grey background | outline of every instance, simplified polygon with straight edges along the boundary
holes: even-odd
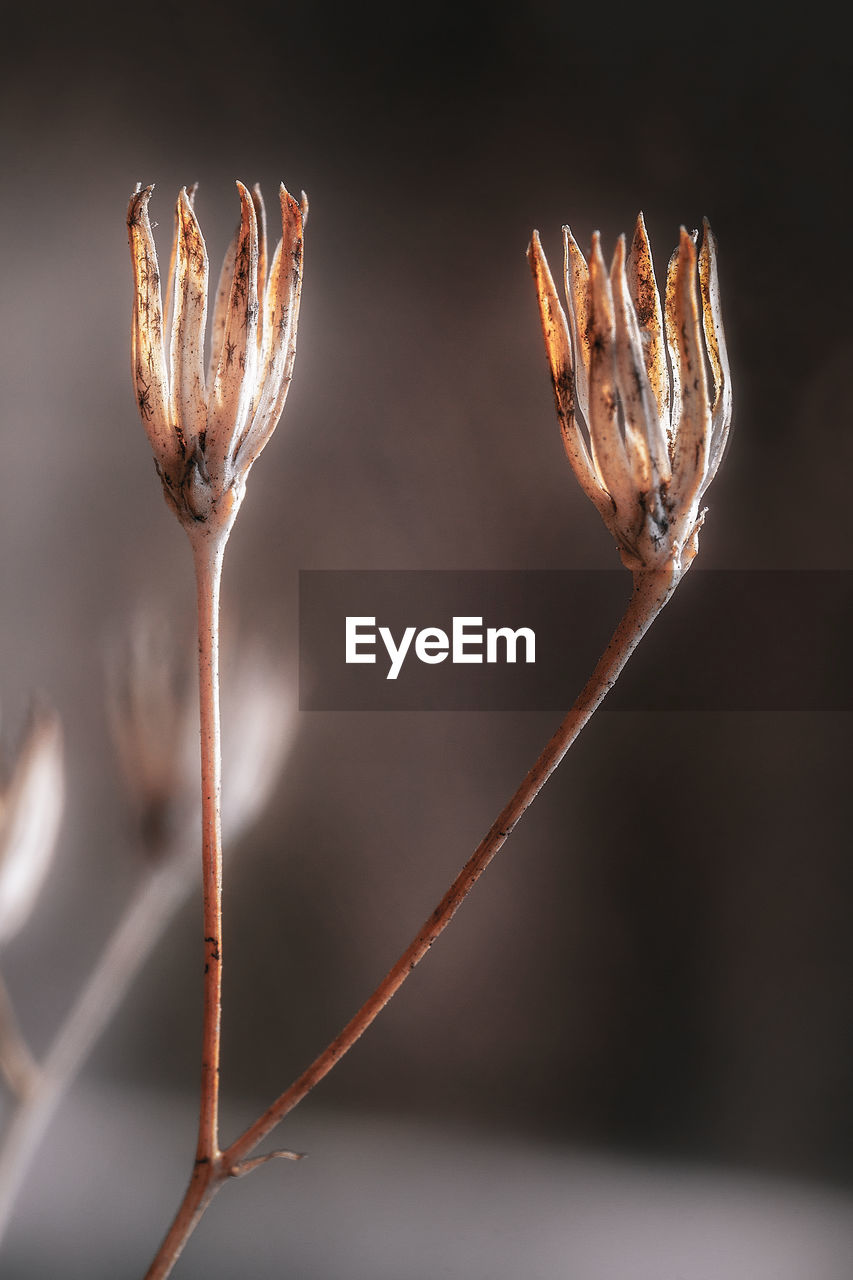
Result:
[[[66,727],[69,797],[57,865],[31,924],[1,959],[32,1044],[44,1047],[140,872],[103,715],[103,649],[143,598],[190,617],[193,579],[185,539],[163,503],[127,376],[131,285],[123,214],[136,181],[158,183],[152,206],[165,247],[178,186],[199,180],[197,210],[215,264],[236,219],[235,177],[311,194],[298,359],[285,418],[254,472],[226,561],[224,601],[243,634],[260,634],[292,672],[299,568],[614,568],[616,551],[564,462],[524,250],[535,225],[554,261],[566,220],[584,245],[599,227],[608,248],[643,208],[659,264],[679,231],[708,214],[719,238],[724,311],[736,385],[733,445],[709,496],[700,557],[708,569],[851,569],[849,471],[851,467],[848,194],[849,64],[820,26],[770,32],[698,13],[672,20],[538,3],[516,12],[487,7],[230,6],[134,12],[98,6],[19,10],[7,20],[2,79],[0,431],[0,681],[5,731],[13,736],[33,689],[57,703]],[[479,1126],[488,1133],[847,1185],[853,1171],[853,879],[850,868],[850,721],[847,712],[623,712],[594,722],[444,938],[371,1033],[304,1107]],[[427,914],[554,728],[550,714],[315,714],[301,715],[296,747],[272,804],[228,871],[223,1086],[227,1108],[273,1097],[348,1018]],[[172,1204],[189,1164],[199,1031],[198,909],[186,908],[88,1066],[88,1087],[181,1093],[188,1118],[186,1159],[161,1166]],[[133,1206],[153,1242],[166,1223],[138,1191]]]

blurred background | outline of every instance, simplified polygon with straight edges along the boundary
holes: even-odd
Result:
[[[615,568],[615,547],[569,471],[559,438],[525,248],[535,226],[554,264],[566,220],[584,246],[598,227],[608,252],[642,207],[660,269],[684,224],[709,217],[719,240],[722,298],[736,390],[732,447],[709,496],[700,563],[714,569],[850,570],[853,434],[846,380],[853,355],[847,227],[851,60],[812,29],[717,28],[706,10],[673,21],[535,0],[524,8],[256,5],[243,13],[217,0],[200,8],[20,7],[6,21],[2,80],[0,431],[0,685],[4,738],[13,743],[33,691],[58,706],[65,727],[68,798],[55,868],[29,924],[0,958],[30,1044],[43,1051],[137,882],[143,866],[105,718],[105,653],[147,603],[192,628],[193,585],[188,544],[163,500],[129,380],[130,275],[124,209],[136,182],[157,184],[151,207],[163,260],[178,187],[198,180],[196,207],[215,274],[238,213],[234,179],[263,184],[272,224],[277,181],[311,195],[297,364],[284,419],[253,473],[225,564],[226,654],[259,637],[296,688],[298,570]],[[853,959],[849,711],[607,711],[598,715],[448,931],[367,1037],[280,1132],[280,1142],[311,1151],[310,1163],[270,1168],[222,1194],[175,1274],[413,1277],[744,1275],[844,1277],[853,1267],[849,1193],[853,1170]],[[555,727],[544,713],[295,713],[294,746],[266,811],[227,863],[223,1086],[226,1137],[275,1096],[338,1031],[418,928]],[[182,1191],[193,1151],[200,1023],[199,907],[191,901],[169,929],[98,1048],[25,1188],[2,1276],[52,1275],[47,1250],[64,1248],[63,1276],[140,1276]],[[744,1266],[714,1250],[745,1230]],[[649,664],[669,622],[665,613],[642,647]],[[617,618],[576,621],[606,631]]]

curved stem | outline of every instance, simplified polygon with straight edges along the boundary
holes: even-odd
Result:
[[[441,933],[611,688],[640,640],[670,598],[680,578],[680,572],[635,572],[633,593],[624,614],[593,673],[563,721],[450,888],[391,970],[338,1036],[241,1136],[195,1177],[145,1280],[165,1280],[189,1237],[217,1190],[230,1175],[238,1173],[247,1156],[345,1055],[389,1001]]]
[[[9,1224],[14,1203],[28,1169],[49,1124],[69,1086],[188,891],[195,861],[166,852],[163,862],[150,871],[128,904],[80,993],[56,1035],[27,1095],[16,1110],[0,1147],[0,1240]]]

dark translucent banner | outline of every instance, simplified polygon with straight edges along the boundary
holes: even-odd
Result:
[[[626,571],[303,571],[300,575],[300,707],[309,710],[565,710],[586,681],[624,609],[632,586]],[[636,652],[606,704],[613,708],[663,710],[849,710],[853,704],[849,657],[853,604],[853,573],[845,571],[706,571],[693,567]]]

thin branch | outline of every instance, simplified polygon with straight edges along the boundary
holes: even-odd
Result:
[[[222,963],[221,743],[219,697],[219,599],[223,557],[227,537],[205,533],[192,540],[197,584],[200,721],[201,745],[203,915],[204,937],[204,988],[200,1110],[196,1161],[197,1165],[214,1163],[220,1155],[218,1138]]]
[[[274,1160],[281,1159],[292,1161],[299,1161],[305,1158],[305,1153],[296,1152],[288,1150],[275,1150],[264,1155],[244,1161],[231,1167],[228,1171],[228,1176],[236,1178],[241,1177]]]
[[[194,876],[196,861],[165,851],[162,862],[153,868],[136,890],[74,1004],[69,1011],[37,1073],[35,1085],[14,1114],[0,1147],[0,1240],[8,1226],[15,1200],[37,1149],[67,1089],[188,892]]]
[[[27,1044],[19,1025],[13,1004],[4,981],[0,975],[0,1071],[17,1099],[22,1100],[29,1096],[35,1087],[39,1073],[38,1065]]]
[[[242,1135],[214,1160],[197,1168],[182,1204],[145,1280],[165,1280],[210,1201],[234,1169],[242,1167],[253,1150],[311,1090],[336,1065],[378,1015],[439,936],[616,681],[630,655],[671,596],[680,577],[680,571],[674,571],[634,573],[634,589],[626,611],[587,684],[521,784],[442,899],[403,954],[351,1021],[316,1059]]]
[[[201,754],[204,981],[201,1080],[198,1135],[195,1160],[190,1182],[175,1220],[146,1276],[151,1280],[168,1275],[198,1221],[236,1161],[231,1161],[226,1169],[219,1146],[219,1075],[221,1024],[222,948],[221,744],[219,694],[219,603],[223,556],[230,528],[213,529],[201,525],[197,536],[190,535],[196,575],[197,593]]]

